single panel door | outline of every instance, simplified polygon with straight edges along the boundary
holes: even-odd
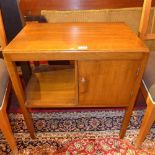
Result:
[[[79,79],[79,104],[83,106],[85,105],[88,106],[127,106],[129,103],[132,96],[133,90],[137,83],[136,82],[140,68],[140,61],[134,60],[104,60],[102,61],[79,61],[78,63]]]

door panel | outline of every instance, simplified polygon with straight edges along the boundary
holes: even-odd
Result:
[[[136,85],[136,81],[138,74],[138,69],[140,65],[140,61],[130,60],[110,60],[104,61],[106,60],[102,61],[80,61],[78,62],[79,74],[79,103],[80,105],[93,106],[123,106],[127,106],[129,103],[130,99],[132,95],[132,91],[135,85]]]

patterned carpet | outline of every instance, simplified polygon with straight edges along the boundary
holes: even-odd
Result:
[[[19,151],[19,155],[77,155],[99,155],[103,154],[112,155],[140,155],[148,154],[152,155],[155,154],[155,125],[154,125],[142,146],[141,149],[136,149],[133,144],[134,144],[143,115],[144,111],[142,110],[134,110],[127,133],[125,138],[122,140],[118,138],[120,128],[124,113],[124,110],[110,110],[106,109],[102,110],[97,109],[95,110],[63,110],[40,113],[32,113],[33,118],[36,132],[36,137],[35,141],[30,138],[22,116],[20,113],[10,113],[9,115],[13,131],[16,138]],[[11,154],[9,147],[6,142],[1,133],[0,134],[0,155]]]

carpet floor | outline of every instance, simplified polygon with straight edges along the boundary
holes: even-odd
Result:
[[[155,154],[155,124],[152,128],[149,134],[139,150],[134,147],[135,138],[136,139],[143,116],[145,110],[134,110],[125,138],[123,140],[119,139],[119,133],[124,113],[123,109],[119,109],[114,110],[110,109],[97,109],[95,110],[63,110],[38,113],[39,112],[33,112],[32,115],[36,132],[36,139],[32,140],[30,137],[24,122],[22,114],[18,113],[10,113],[9,116],[13,132],[14,133],[19,151],[19,155],[78,155],[136,155],[151,155]],[[2,133],[0,133],[0,155],[7,155],[12,153],[4,138],[3,137]]]

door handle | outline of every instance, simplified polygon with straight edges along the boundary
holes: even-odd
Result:
[[[81,77],[80,80],[80,85],[79,90],[80,88],[80,93],[86,93],[88,85],[88,82],[85,77]]]

